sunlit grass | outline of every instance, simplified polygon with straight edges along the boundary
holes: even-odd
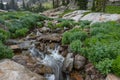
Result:
[[[120,14],[120,6],[107,6],[106,9],[106,13],[113,13],[111,14],[115,13]]]

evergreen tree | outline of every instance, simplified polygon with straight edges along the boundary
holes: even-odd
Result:
[[[84,10],[88,9],[87,8],[88,0],[76,0],[77,4],[78,2],[79,9]]]
[[[24,0],[23,0],[23,4],[21,5],[23,5],[23,9],[26,9],[25,2]]]
[[[4,9],[4,7],[3,0],[1,0],[0,3],[0,9]]]
[[[93,0],[93,2],[92,11],[99,12],[105,12],[106,5],[108,0]]]
[[[10,0],[9,6],[11,10],[12,9],[17,10],[18,8],[17,2],[14,1],[16,0]]]

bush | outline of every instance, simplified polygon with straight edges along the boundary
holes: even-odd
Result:
[[[105,58],[105,59],[97,63],[95,66],[103,75],[106,75],[111,72],[112,64],[113,60],[111,60],[107,58]]]
[[[67,27],[67,28],[71,28],[75,26],[75,22],[73,21],[67,20],[65,20],[61,22],[56,25],[56,27],[62,28]]]
[[[87,53],[88,51],[88,58],[91,62],[95,63],[100,61],[106,58],[113,59],[115,59],[118,55],[120,51],[120,41],[115,42],[114,40],[112,43],[112,40],[110,44],[109,42],[103,40],[103,42],[97,42],[89,47]]]
[[[0,24],[4,24],[6,22],[2,19],[0,19]]]
[[[42,28],[43,26],[44,25],[40,22],[37,22],[37,27]]]
[[[26,28],[21,28],[23,29],[16,30],[15,35],[15,37],[22,37],[26,35],[29,30]]]
[[[14,54],[13,55],[13,51],[6,46],[4,45],[0,42],[0,59],[8,58],[12,58]]]
[[[5,40],[9,38],[9,33],[7,31],[0,29],[0,41],[5,42],[3,41],[7,41]]]
[[[55,29],[56,28],[54,23],[50,22],[48,22],[47,26],[48,24],[48,28],[53,29]]]
[[[79,40],[84,41],[87,37],[87,33],[83,31],[79,30],[81,29],[76,28],[74,29],[73,29],[69,31],[64,33],[62,39],[62,43],[64,44],[68,44],[72,42],[72,41]]]
[[[120,56],[118,56],[113,62],[112,66],[112,70],[114,74],[117,74],[115,75],[120,76]]]
[[[112,5],[106,7],[106,12],[108,13],[112,13],[113,15],[113,13],[117,14],[115,13],[120,14],[120,6],[110,6]]]
[[[63,35],[62,40],[62,44],[69,44],[70,42],[70,36],[73,35],[69,32],[65,32]]]
[[[84,41],[87,37],[87,33],[83,31],[78,31],[80,32],[75,32],[71,34],[73,35],[70,35],[70,42],[74,41],[75,40],[79,40]]]
[[[72,52],[79,53],[82,51],[82,45],[83,45],[81,41],[80,40],[77,40],[73,41],[70,45],[70,49]]]
[[[91,22],[92,21],[85,20],[84,21],[80,21],[79,24],[82,29],[85,28],[89,27],[89,26]]]

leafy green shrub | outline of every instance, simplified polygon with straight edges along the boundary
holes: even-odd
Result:
[[[44,26],[43,25],[41,22],[37,22],[37,26],[40,28]]]
[[[3,41],[7,41],[5,40],[9,38],[9,33],[7,31],[0,29],[0,41],[5,42]]]
[[[34,27],[34,25],[38,19],[39,18],[35,15],[28,15],[20,18],[21,24],[24,26],[22,27],[29,28]]]
[[[72,41],[79,40],[84,41],[87,37],[87,33],[83,31],[82,31],[78,28],[74,28],[76,29],[73,29],[69,31],[64,33],[62,39],[62,43],[64,44],[68,44],[72,42]]]
[[[110,5],[106,7],[106,12],[109,13],[113,13],[111,14],[115,13],[116,15],[116,13],[119,14],[120,14],[120,6],[114,6]]]
[[[8,27],[10,32],[13,33],[18,29],[21,29],[23,27],[22,23],[18,20],[12,20],[6,23],[6,24]]]
[[[91,62],[95,63],[100,61],[106,58],[113,59],[114,59],[119,55],[120,49],[120,41],[114,42],[116,41],[114,41],[110,43],[106,41],[104,43],[104,39],[103,42],[99,42],[101,41],[94,43],[96,44],[91,45],[88,49],[88,58]]]
[[[69,32],[65,32],[63,35],[62,40],[62,44],[69,44],[70,42],[70,36],[73,35]]]
[[[106,75],[111,72],[112,64],[113,60],[111,60],[107,58],[105,58],[105,59],[97,63],[95,66],[102,74]]]
[[[72,52],[79,53],[82,51],[82,45],[83,45],[81,41],[80,40],[77,40],[73,41],[70,45],[70,49]]]
[[[15,35],[15,37],[22,37],[26,35],[29,30],[27,28],[24,28],[16,30]]]
[[[70,35],[70,42],[74,41],[75,40],[79,40],[84,41],[87,37],[87,33],[83,31],[78,31],[80,32],[75,32],[71,34],[73,35]]]
[[[6,22],[2,19],[0,19],[0,24],[4,24]]]
[[[0,42],[0,59],[8,58],[12,58],[14,54],[13,55],[13,51],[6,46],[4,45]]]
[[[47,26],[48,24],[48,28],[53,29],[55,29],[56,28],[54,23],[50,22],[48,22]]]
[[[118,56],[113,62],[112,66],[112,70],[114,74],[117,74],[115,75],[120,76],[120,56]]]
[[[56,27],[62,28],[67,27],[67,28],[71,28],[75,26],[75,22],[73,21],[67,20],[65,20],[61,22],[56,25]]]
[[[85,20],[81,21],[80,20],[79,24],[81,28],[85,28],[86,26],[90,25],[91,21]]]

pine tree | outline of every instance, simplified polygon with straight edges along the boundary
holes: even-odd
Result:
[[[108,0],[93,0],[93,2],[92,11],[99,12],[105,12],[106,5]]]
[[[4,7],[3,0],[1,0],[0,3],[0,9],[4,9]]]
[[[78,2],[79,9],[84,10],[88,9],[87,8],[88,0],[76,0],[77,4]]]
[[[23,0],[23,4],[21,5],[23,5],[23,9],[26,9],[25,2],[24,0]]]
[[[14,1],[16,0],[11,0],[9,4],[10,9],[12,9],[17,10],[18,8],[17,2]]]

